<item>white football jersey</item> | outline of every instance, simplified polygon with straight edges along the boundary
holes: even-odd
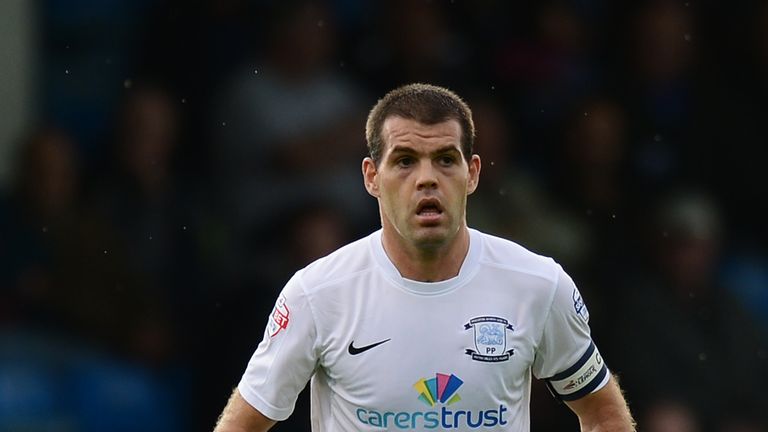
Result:
[[[348,245],[300,270],[285,286],[268,321],[264,337],[252,357],[237,388],[245,400],[270,419],[284,420],[292,413],[298,394],[311,379],[312,431],[446,430],[529,431],[530,376],[546,379],[550,389],[565,400],[575,400],[606,385],[610,375],[590,337],[587,310],[571,278],[551,259],[537,255],[512,242],[470,229],[470,249],[456,278],[428,284],[403,278],[383,250],[380,231]]]

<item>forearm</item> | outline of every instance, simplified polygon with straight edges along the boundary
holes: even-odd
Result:
[[[567,403],[578,416],[582,432],[636,432],[635,424],[622,392],[615,377],[612,377],[604,388],[579,400]]]
[[[235,388],[226,406],[219,418],[216,426],[213,432],[265,432],[273,426],[275,422],[266,417],[249,405]]]
[[[611,405],[602,407],[591,417],[587,419],[580,418],[581,432],[636,432],[634,421],[626,405],[622,405]]]

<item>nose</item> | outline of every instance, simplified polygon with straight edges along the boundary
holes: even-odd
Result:
[[[423,162],[419,164],[419,168],[417,174],[417,190],[430,189],[435,189],[438,184],[437,174],[435,169],[430,162]]]

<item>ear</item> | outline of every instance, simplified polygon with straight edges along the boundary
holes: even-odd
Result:
[[[380,195],[379,190],[377,172],[376,163],[369,157],[365,157],[362,162],[362,171],[364,182],[365,187],[369,194],[374,197],[379,198]]]
[[[479,183],[479,177],[481,169],[481,160],[479,155],[473,154],[468,164],[469,166],[469,177],[467,191],[467,195],[472,194],[476,190]]]

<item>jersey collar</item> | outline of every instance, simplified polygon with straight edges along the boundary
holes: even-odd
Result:
[[[469,249],[457,276],[443,281],[433,282],[422,282],[404,278],[399,272],[384,250],[381,237],[383,233],[381,229],[369,235],[369,243],[374,257],[379,267],[388,278],[400,287],[415,294],[434,295],[448,292],[462,285],[474,275],[479,263],[482,243],[482,234],[476,230],[469,228]]]

